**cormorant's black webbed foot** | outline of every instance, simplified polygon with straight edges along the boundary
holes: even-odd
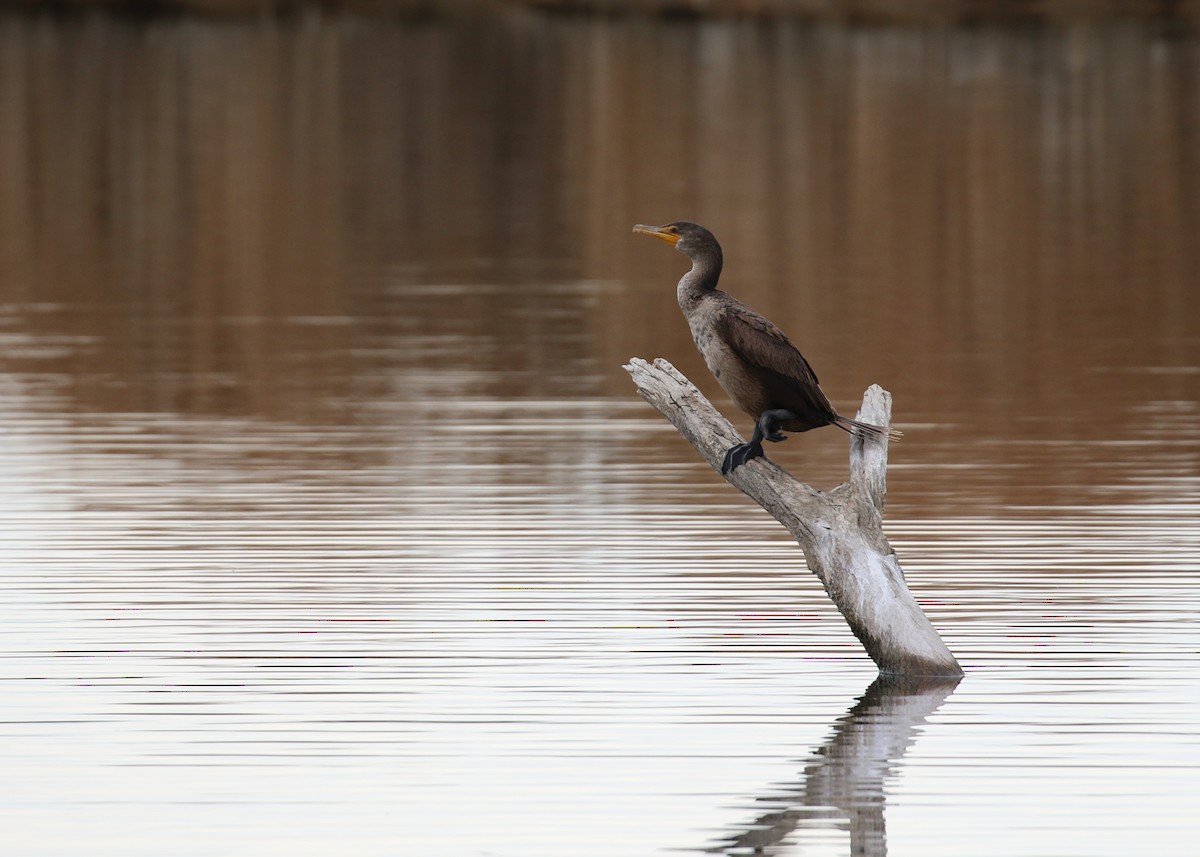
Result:
[[[764,453],[761,442],[754,440],[731,447],[727,452],[721,467],[721,475],[727,475],[735,468],[755,458],[763,457]]]
[[[787,439],[780,426],[782,422],[797,418],[794,412],[784,409],[776,409],[763,412],[756,424],[750,441],[731,447],[726,453],[721,470],[722,475],[728,475],[733,469],[755,458],[764,456],[761,442],[765,440],[777,443]]]

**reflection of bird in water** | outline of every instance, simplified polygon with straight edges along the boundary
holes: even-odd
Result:
[[[775,325],[728,294],[716,288],[723,264],[722,248],[707,229],[695,223],[680,221],[657,227],[638,224],[633,231],[665,240],[692,260],[692,269],[678,282],[677,297],[691,329],[693,337],[711,372],[736,405],[757,421],[750,441],[729,448],[721,467],[722,475],[763,454],[762,441],[785,441],[784,431],[801,432],[827,425],[877,438],[900,436],[897,431],[839,416],[819,386],[817,377],[801,353]]]

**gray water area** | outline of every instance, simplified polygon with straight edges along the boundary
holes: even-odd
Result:
[[[605,855],[707,853],[793,855],[1190,855],[1200,830],[1200,250],[1200,65],[1195,37],[1148,22],[888,28],[839,24],[512,18],[468,25],[303,17],[282,23],[0,19],[0,469],[0,768],[0,853],[16,855]],[[683,257],[629,232],[633,222],[704,221],[726,245],[726,287],[777,321],[799,344],[844,412],[876,381],[892,391],[903,440],[892,447],[886,529],[917,598],[967,671],[958,686],[885,686],[781,527],[724,483],[636,393],[620,365],[633,356],[670,358],[746,431],[696,355],[673,299]],[[768,454],[819,489],[846,478],[847,439],[830,428],[791,438]]]

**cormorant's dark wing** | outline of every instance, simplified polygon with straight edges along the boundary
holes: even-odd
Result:
[[[774,324],[733,299],[729,299],[715,323],[718,334],[755,375],[762,388],[769,407],[791,410],[797,418],[783,422],[782,428],[789,431],[804,431],[824,425],[831,424],[851,433],[857,432],[881,438],[898,439],[901,433],[893,429],[865,423],[838,415],[819,386],[816,374],[803,356]]]
[[[777,326],[767,319],[744,306],[729,306],[719,316],[718,331],[729,346],[748,363],[793,379],[800,384],[819,386],[819,380],[807,361]]]
[[[730,302],[719,315],[716,325],[717,332],[731,349],[746,363],[759,370],[759,376],[769,391],[769,396],[776,406],[793,410],[803,418],[808,416],[821,417],[818,424],[824,424],[834,411],[820,387],[816,374],[800,352],[772,322],[739,303]]]

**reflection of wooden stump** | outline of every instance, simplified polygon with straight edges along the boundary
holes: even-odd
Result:
[[[910,593],[895,554],[881,529],[886,488],[887,439],[866,441],[856,434],[851,442],[849,482],[823,493],[799,481],[768,459],[754,459],[724,477],[774,516],[798,540],[809,565],[883,675],[926,676],[962,676],[960,667]],[[742,441],[730,423],[722,417],[692,383],[662,358],[652,364],[634,357],[627,366],[641,396],[661,411],[718,472],[727,448]],[[891,396],[876,385],[868,389],[857,419],[882,426],[890,425]]]
[[[805,826],[849,828],[851,843],[850,854],[877,857],[886,856],[885,785],[894,768],[918,734],[918,727],[936,710],[957,685],[959,678],[913,680],[878,677],[861,699],[835,725],[831,737],[813,752],[800,783],[761,799],[781,808],[760,815],[740,833],[728,837],[710,851],[718,853],[763,853],[769,848],[780,844],[798,828]]]

